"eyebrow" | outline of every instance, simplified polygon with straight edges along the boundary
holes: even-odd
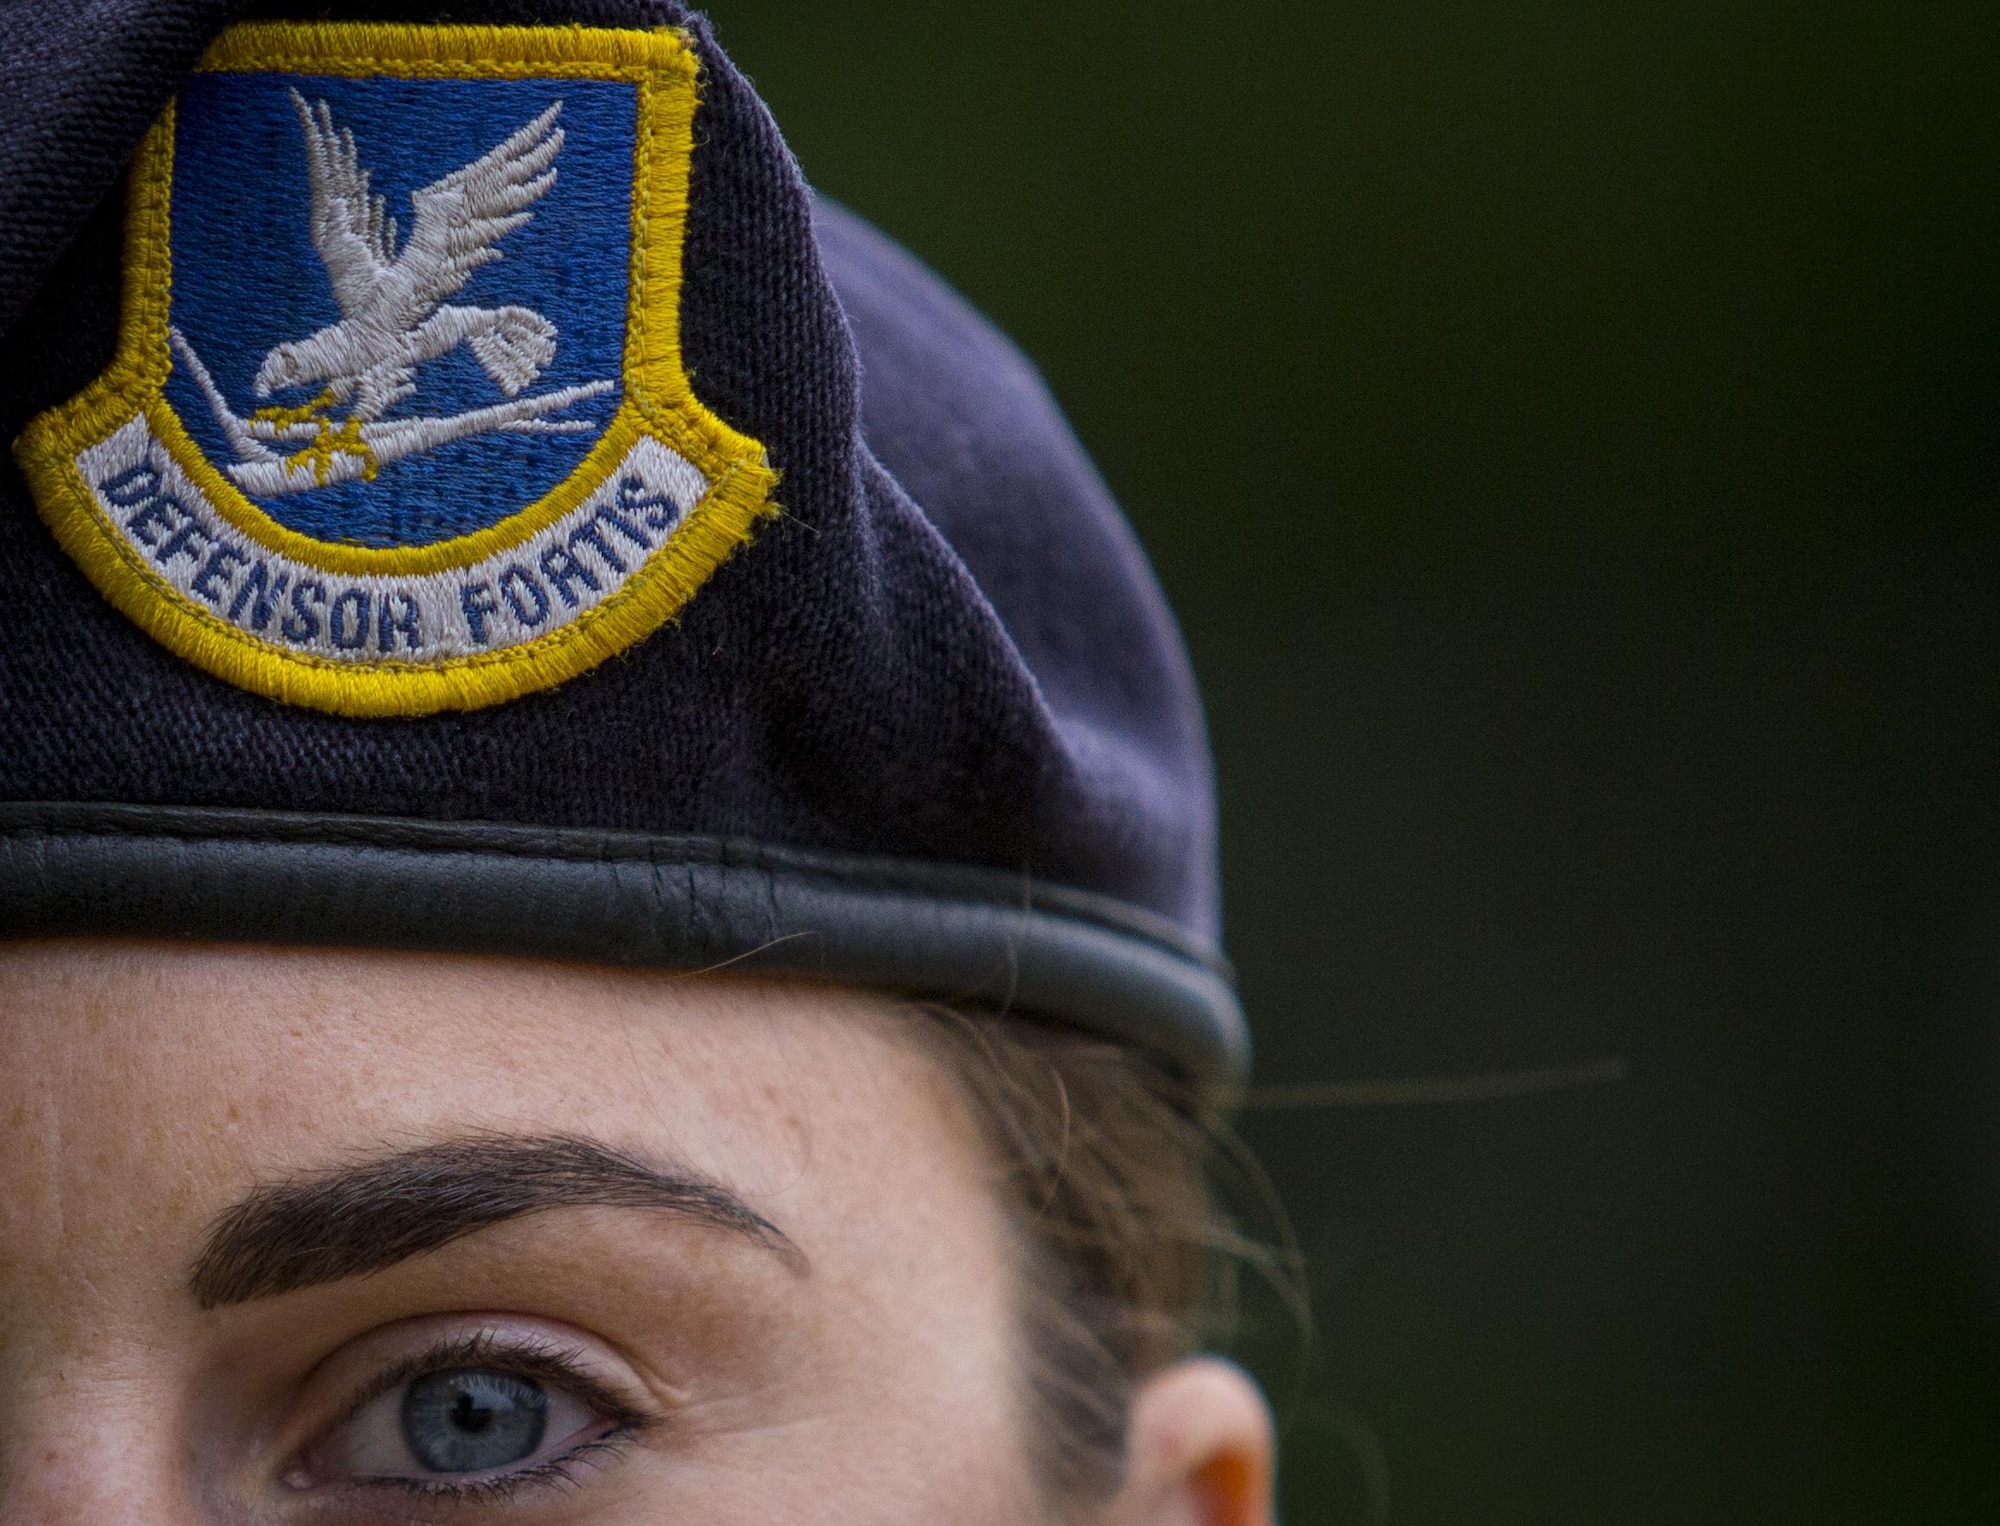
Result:
[[[781,1231],[722,1185],[699,1174],[654,1166],[586,1138],[556,1136],[473,1136],[424,1145],[353,1165],[261,1186],[222,1213],[211,1226],[188,1282],[199,1307],[211,1309],[373,1273],[508,1220],[560,1207],[603,1207],[652,1211],[729,1232],[770,1249],[801,1271],[806,1259]]]

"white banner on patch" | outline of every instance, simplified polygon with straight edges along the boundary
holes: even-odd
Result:
[[[652,438],[641,438],[594,494],[539,533],[471,565],[413,576],[336,574],[268,549],[233,526],[177,464],[141,414],[74,460],[107,523],[180,595],[233,626],[281,648],[337,660],[423,664],[519,645],[548,635],[608,600],[665,545],[711,485],[692,463]]]

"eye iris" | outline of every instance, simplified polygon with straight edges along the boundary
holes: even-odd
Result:
[[[401,1430],[412,1455],[427,1470],[436,1473],[472,1473],[506,1466],[532,1455],[542,1443],[548,1419],[548,1396],[538,1384],[502,1373],[475,1369],[435,1372],[410,1382],[401,1404]]]

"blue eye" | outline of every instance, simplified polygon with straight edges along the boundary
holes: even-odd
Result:
[[[562,1469],[648,1423],[606,1393],[562,1354],[528,1349],[500,1353],[477,1340],[426,1359],[408,1377],[390,1369],[376,1390],[306,1452],[292,1486],[308,1488],[339,1484],[392,1484],[432,1491],[492,1487]]]
[[[477,1473],[503,1468],[535,1455],[548,1429],[549,1397],[541,1385],[530,1380],[490,1370],[457,1369],[432,1373],[409,1382],[400,1407],[401,1434],[411,1456],[428,1472],[439,1474]]]

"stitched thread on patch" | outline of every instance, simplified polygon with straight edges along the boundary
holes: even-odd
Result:
[[[731,431],[696,400],[680,363],[676,320],[695,96],[693,57],[679,34],[325,24],[240,26],[225,35],[141,149],[129,197],[126,301],[118,360],[90,390],[32,423],[15,447],[56,536],[120,609],[179,654],[246,688],[350,715],[415,714],[494,703],[577,675],[670,619],[775,506],[761,446]]]

